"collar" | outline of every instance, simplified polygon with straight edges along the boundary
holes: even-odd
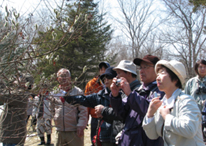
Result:
[[[166,106],[165,105],[169,108],[173,108],[175,103],[175,101],[179,93],[179,91],[180,91],[182,90],[178,88],[178,89],[175,90],[172,95],[169,99],[166,98],[166,94],[163,98],[162,101],[163,101],[162,106]]]
[[[155,81],[152,82],[148,84],[145,84],[143,83],[140,88],[141,89],[150,90],[152,87],[157,85],[157,82]]]
[[[198,75],[196,77],[198,81],[206,83],[206,76],[202,78]]]
[[[111,91],[107,88],[105,88],[105,94],[110,94]]]
[[[134,89],[135,87],[136,89],[137,85],[140,86],[141,84],[139,80],[136,79],[130,83],[130,87],[133,91]]]

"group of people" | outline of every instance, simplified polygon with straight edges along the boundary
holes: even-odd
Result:
[[[33,102],[36,107],[37,125],[37,133],[41,140],[40,145],[51,144],[51,120],[53,118],[57,133],[56,140],[56,145],[61,146],[65,145],[70,146],[84,146],[84,130],[87,126],[89,115],[92,117],[91,124],[91,133],[90,138],[93,146],[187,146],[204,146],[203,134],[206,130],[202,124],[202,116],[201,112],[206,106],[206,61],[202,60],[198,61],[195,66],[195,71],[198,75],[190,80],[186,83],[184,91],[183,89],[186,77],[186,71],[184,66],[181,62],[174,60],[169,61],[165,60],[160,60],[157,56],[147,55],[142,58],[136,58],[132,61],[125,60],[121,60],[116,67],[111,67],[109,63],[104,61],[99,64],[99,75],[88,82],[85,88],[85,92],[72,84],[70,70],[63,68],[57,72],[57,78],[59,85],[59,90],[48,92],[48,88],[45,84],[41,90],[39,95],[34,98],[37,102]],[[27,101],[22,101],[28,98],[20,99],[20,89],[17,94],[8,94],[5,98],[1,96],[0,101],[6,103],[5,110],[2,115],[2,121],[0,124],[1,131],[0,141],[6,146],[23,145],[25,140],[26,128],[24,119],[26,119],[26,112],[21,108],[27,106]],[[15,99],[15,103],[8,102],[9,98]],[[44,135],[45,131],[47,134],[47,142],[45,142]],[[139,72],[140,82],[137,78],[137,69]],[[16,104],[17,100],[20,103]]]

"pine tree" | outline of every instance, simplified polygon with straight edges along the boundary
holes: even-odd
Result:
[[[109,25],[103,19],[104,15],[98,15],[98,4],[93,2],[92,0],[86,0],[73,4],[75,5],[67,4],[63,9],[54,10],[56,14],[57,20],[53,22],[53,26],[56,26],[52,29],[50,29],[45,32],[39,32],[39,37],[34,41],[39,43],[37,49],[39,49],[39,53],[44,53],[53,50],[53,53],[46,57],[42,58],[38,60],[38,64],[40,72],[44,72],[46,77],[56,72],[61,68],[68,68],[72,74],[72,78],[77,77],[82,73],[84,66],[89,67],[88,72],[93,72],[97,71],[99,62],[106,59],[105,55],[106,45],[110,42],[111,38],[112,31]],[[79,81],[84,79],[88,77],[85,75],[79,79]],[[57,57],[57,55],[59,59],[53,59]],[[55,47],[58,46],[58,48]]]

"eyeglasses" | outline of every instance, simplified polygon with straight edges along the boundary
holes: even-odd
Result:
[[[137,69],[142,70],[149,69],[147,68],[153,67],[155,66],[150,65],[146,65],[144,66],[137,67]]]
[[[69,78],[69,75],[67,74],[61,74],[59,75],[58,76],[58,77],[65,78]]]
[[[197,68],[202,69],[206,69],[206,66],[200,66]]]

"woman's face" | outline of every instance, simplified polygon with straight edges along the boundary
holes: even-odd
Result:
[[[160,68],[157,73],[157,77],[156,79],[158,88],[160,89],[158,90],[165,92],[170,91],[171,87],[174,87],[176,83],[175,81],[172,81],[168,73],[164,67],[162,68]]]
[[[204,77],[206,76],[206,65],[202,64],[199,64],[198,68],[198,72],[199,76],[203,78]]]

